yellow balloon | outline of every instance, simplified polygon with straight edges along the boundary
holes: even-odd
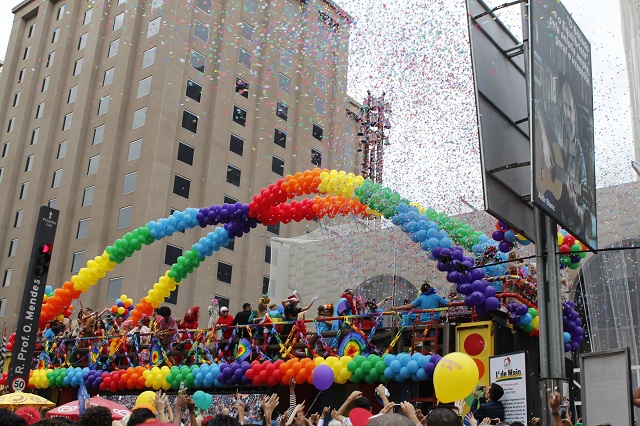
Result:
[[[434,371],[433,380],[436,396],[440,402],[449,403],[466,397],[474,391],[479,379],[479,371],[476,362],[468,355],[458,352],[453,352],[443,357],[436,366]]]
[[[539,330],[539,317],[537,316],[531,320],[533,321],[531,322],[534,327],[534,329]]]
[[[134,405],[145,404],[149,404],[153,406],[155,402],[156,394],[155,392],[149,391],[145,391],[140,394],[136,400]]]
[[[562,245],[564,240],[564,236],[560,233],[557,233],[558,245]]]
[[[123,315],[125,311],[125,308],[123,307],[118,307],[118,310],[117,310],[120,315]]]
[[[324,358],[320,357],[316,357],[314,360],[315,367],[316,366],[318,366],[324,363],[325,362]]]

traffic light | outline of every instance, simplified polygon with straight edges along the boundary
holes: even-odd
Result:
[[[51,243],[41,243],[38,247],[34,269],[34,272],[37,277],[40,277],[44,275],[48,272],[49,266],[51,259],[51,254],[53,246]]]

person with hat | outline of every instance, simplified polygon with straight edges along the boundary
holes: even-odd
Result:
[[[230,339],[233,333],[233,329],[229,328],[233,324],[233,320],[234,320],[233,316],[229,315],[229,308],[223,305],[220,309],[220,316],[215,324],[215,328],[219,330],[222,329],[222,335],[223,339]]]
[[[306,311],[310,309],[313,304],[318,298],[317,296],[314,296],[311,301],[306,307],[302,308],[299,307],[300,300],[295,292],[286,299],[281,302],[284,308],[284,321],[293,322],[297,320],[299,314]],[[286,324],[283,329],[283,334],[288,336],[294,324]]]
[[[430,285],[428,280],[425,280],[421,287],[421,294],[413,302],[399,306],[393,306],[389,309],[394,311],[401,310],[407,310],[412,309],[427,310],[450,306],[452,304],[436,293],[436,290]],[[433,320],[438,320],[440,316],[440,312],[423,312],[420,316],[420,322],[429,322]]]

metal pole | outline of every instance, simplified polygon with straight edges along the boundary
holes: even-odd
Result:
[[[534,206],[534,226],[536,241],[535,240],[536,261],[538,296],[539,337],[540,369],[540,377],[550,377],[549,358],[548,335],[549,333],[548,328],[549,324],[547,319],[548,303],[547,265],[546,258],[546,236],[544,223],[545,221],[545,215],[538,207]]]
[[[562,311],[561,290],[558,256],[554,253],[556,253],[557,244],[556,240],[557,236],[557,223],[551,218],[545,215],[545,227],[547,259],[546,257],[548,288],[547,295],[548,297],[547,326],[548,336],[550,371],[551,377],[566,377],[565,366]]]

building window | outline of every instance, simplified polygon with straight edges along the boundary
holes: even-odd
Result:
[[[103,97],[99,100],[98,111],[97,115],[99,116],[104,114],[108,112],[108,109],[110,100],[110,96],[108,95],[104,97]]]
[[[317,113],[323,115],[325,114],[325,101],[319,98],[320,97],[315,97],[314,100],[314,108]]]
[[[63,118],[62,131],[65,131],[70,129],[71,127],[73,115],[73,112],[66,114]]]
[[[30,51],[31,46],[30,45],[25,47],[23,55],[23,60],[24,60],[28,59]]]
[[[170,304],[177,305],[178,301],[179,291],[180,287],[176,286],[175,290],[171,291],[169,295],[165,300],[165,303]]]
[[[219,261],[218,260],[217,275],[217,279],[222,282],[224,282],[230,284],[232,283],[232,265]]]
[[[185,93],[187,97],[199,103],[201,100],[202,88],[203,87],[189,79],[187,80],[186,89],[186,93]]]
[[[27,156],[25,168],[25,172],[28,172],[32,170],[34,158],[34,154],[32,154]]]
[[[132,206],[127,206],[119,209],[117,223],[117,229],[125,228],[126,227],[130,226],[132,214]]]
[[[68,95],[67,104],[71,104],[71,103],[75,102],[77,95],[78,86],[73,86],[73,87],[69,89]]]
[[[8,122],[7,129],[7,133],[9,133],[13,131],[14,124],[15,120],[15,117],[11,117]]]
[[[204,56],[198,52],[194,50],[191,50],[190,61],[190,63],[191,67],[192,67],[200,72],[204,73],[206,61]]]
[[[12,103],[12,107],[16,107],[18,105],[20,96],[20,92],[16,92],[14,95],[13,101]]]
[[[17,210],[15,215],[13,227],[15,228],[19,228],[21,225],[22,220],[23,216],[23,210]]]
[[[88,232],[89,226],[89,218],[84,218],[86,219],[81,219],[78,224],[76,236],[76,239],[80,240],[86,238]]]
[[[6,157],[8,154],[8,153],[10,142],[5,142],[3,145],[2,154],[2,158]]]
[[[92,145],[96,145],[102,143],[104,136],[105,126],[104,124],[95,128],[93,134]]]
[[[19,200],[22,200],[26,198],[28,194],[29,182],[27,181],[28,182],[23,182],[21,185],[19,196]]]
[[[45,76],[43,79],[43,81],[41,87],[41,92],[43,92],[47,91],[49,86],[50,76]]]
[[[183,253],[183,249],[177,246],[167,244],[165,251],[164,264],[170,266],[177,263],[178,259]]]
[[[179,140],[178,147],[177,160],[189,165],[192,166],[193,164],[194,153],[195,151],[193,147]]]
[[[51,208],[57,208],[57,198],[52,198],[54,199],[50,199],[47,203],[47,206]]]
[[[60,28],[57,28],[53,30],[51,41],[52,44],[57,42],[58,41],[60,32]]]
[[[84,188],[82,202],[81,206],[84,207],[92,205],[94,194],[95,186],[92,186]]]
[[[88,9],[84,12],[83,21],[82,25],[86,25],[91,22],[93,8],[89,8],[91,9]]]
[[[277,103],[276,116],[280,118],[285,121],[289,120],[288,119],[288,106],[284,103],[280,101],[277,101]]]
[[[26,68],[24,68],[19,71],[18,76],[17,83],[21,83],[23,80],[26,72]]]
[[[230,139],[230,151],[240,156],[244,155],[243,154],[244,140],[241,138],[233,134],[231,134]]]
[[[277,128],[275,128],[274,135],[274,143],[277,145],[281,146],[282,148],[286,148],[286,143],[287,133]]]
[[[159,33],[160,28],[161,24],[161,17],[158,17],[148,22],[148,26],[146,38],[148,39],[154,36]]]
[[[8,257],[15,257],[17,251],[18,239],[12,239],[10,242],[9,246]]]
[[[0,300],[0,317],[5,317],[6,308],[7,304],[7,299],[5,298],[1,299]]]
[[[81,251],[73,253],[72,258],[71,272],[74,273],[79,271],[83,264],[84,251]]]
[[[322,163],[322,153],[312,148],[311,153],[311,163],[317,167],[321,167]]]
[[[241,174],[241,170],[235,166],[229,165],[227,167],[226,180],[227,182],[239,187],[240,186]]]
[[[106,70],[104,73],[102,85],[104,87],[111,85],[113,81],[115,72],[115,66],[111,68]]]
[[[89,158],[87,173],[87,176],[89,176],[97,173],[99,167],[100,155],[99,155],[94,156]]]
[[[173,192],[174,194],[178,195],[187,199],[189,198],[190,186],[190,180],[186,178],[176,174],[174,177]]]
[[[284,160],[280,159],[279,157],[273,156],[272,157],[272,171],[277,174],[281,176],[284,176]]]
[[[115,301],[121,296],[122,292],[122,282],[123,278],[121,277],[109,278],[108,288],[107,299]]]
[[[30,141],[30,145],[34,145],[37,144],[39,135],[39,128],[36,128],[32,130]]]
[[[133,119],[132,130],[134,130],[141,127],[145,125],[147,112],[147,107],[144,107],[134,112]]]
[[[85,33],[80,36],[78,44],[78,49],[76,50],[80,50],[85,49],[88,36],[88,33]]]
[[[4,174],[4,167],[0,167],[0,182],[1,184]]]
[[[287,93],[288,94],[290,94],[290,79],[284,75],[280,73],[278,75],[278,85],[279,89]]]
[[[212,11],[212,0],[197,0],[197,8],[201,10],[210,15],[211,15]]]
[[[240,33],[242,37],[251,42],[254,42],[254,28],[245,22],[241,22],[240,27],[241,25],[241,29]]]
[[[53,65],[55,57],[55,51],[53,51],[49,53],[47,59],[45,66],[47,68],[51,67]]]
[[[31,24],[28,29],[27,36],[27,38],[31,38],[33,35],[35,27],[35,24]]]
[[[114,31],[116,31],[123,27],[125,16],[124,12],[121,13],[115,16],[112,29]]]
[[[51,188],[56,188],[60,186],[61,179],[62,175],[62,169],[57,169],[59,170],[54,171],[52,181]]]
[[[186,110],[183,110],[182,121],[182,128],[183,128],[193,133],[197,133],[198,121],[198,116],[197,116],[190,112]]]
[[[270,264],[271,262],[271,247],[270,245],[266,245],[265,247],[264,262]]]
[[[153,64],[155,60],[156,47],[154,47],[144,51],[141,69],[143,69]]]
[[[151,7],[151,11],[153,11],[157,9],[161,9],[163,4],[163,0],[152,0]]]
[[[74,64],[73,71],[72,75],[74,76],[78,75],[81,71],[82,70],[83,58],[79,58],[81,59],[76,60]]]
[[[137,91],[137,95],[136,99],[146,96],[150,93],[151,84],[152,80],[152,76],[143,79],[139,81],[139,83]]]
[[[244,6],[243,8],[245,12],[246,13],[252,16],[256,16],[257,12],[258,6],[256,2],[252,0],[245,0],[244,2]]]
[[[195,21],[194,30],[194,36],[206,43],[208,43],[209,39],[209,30],[210,30],[209,26],[203,23],[196,19]]]
[[[56,21],[60,20],[64,15],[66,9],[66,5],[63,5],[58,8],[56,16]]]
[[[239,77],[236,77],[236,83],[235,92],[246,98],[248,98],[249,88],[249,83]]]
[[[281,48],[280,55],[280,63],[289,69],[292,65],[292,53],[285,49]]]
[[[11,278],[12,274],[12,269],[10,268],[8,268],[4,270],[3,278],[2,287],[9,287],[10,285]]]
[[[241,48],[239,49],[238,62],[238,63],[242,65],[248,69],[251,69],[252,63],[252,54]]]
[[[262,294],[268,294],[269,288],[270,277],[266,276],[263,276],[262,289]]]
[[[111,42],[108,49],[108,53],[107,57],[109,58],[113,57],[117,55],[119,50],[119,45],[120,39],[118,38]]]
[[[278,224],[267,226],[267,231],[276,235],[279,235],[280,229],[280,223],[276,223]]]
[[[36,110],[35,119],[38,119],[42,117],[44,113],[45,102],[43,102],[38,104]]]
[[[315,84],[322,92],[326,91],[326,78],[321,74],[317,72],[316,73]]]
[[[312,134],[315,139],[322,141],[323,137],[323,128],[317,124],[315,123],[313,123],[313,127]]]
[[[137,140],[130,142],[129,145],[128,151],[127,162],[133,161],[139,159],[141,155],[142,139],[137,139]]]
[[[231,204],[235,205],[238,201],[238,200],[234,198],[227,195],[226,194],[223,198],[223,204],[226,204],[224,203],[231,205]]]
[[[245,110],[235,105],[234,104],[233,117],[233,121],[242,126],[246,126],[246,118],[247,114]]]
[[[65,157],[66,156],[67,142],[69,141],[65,140],[58,144],[56,159],[61,159]]]
[[[125,174],[123,182],[122,193],[122,195],[124,195],[135,191],[136,187],[137,179],[137,171],[131,173]]]

